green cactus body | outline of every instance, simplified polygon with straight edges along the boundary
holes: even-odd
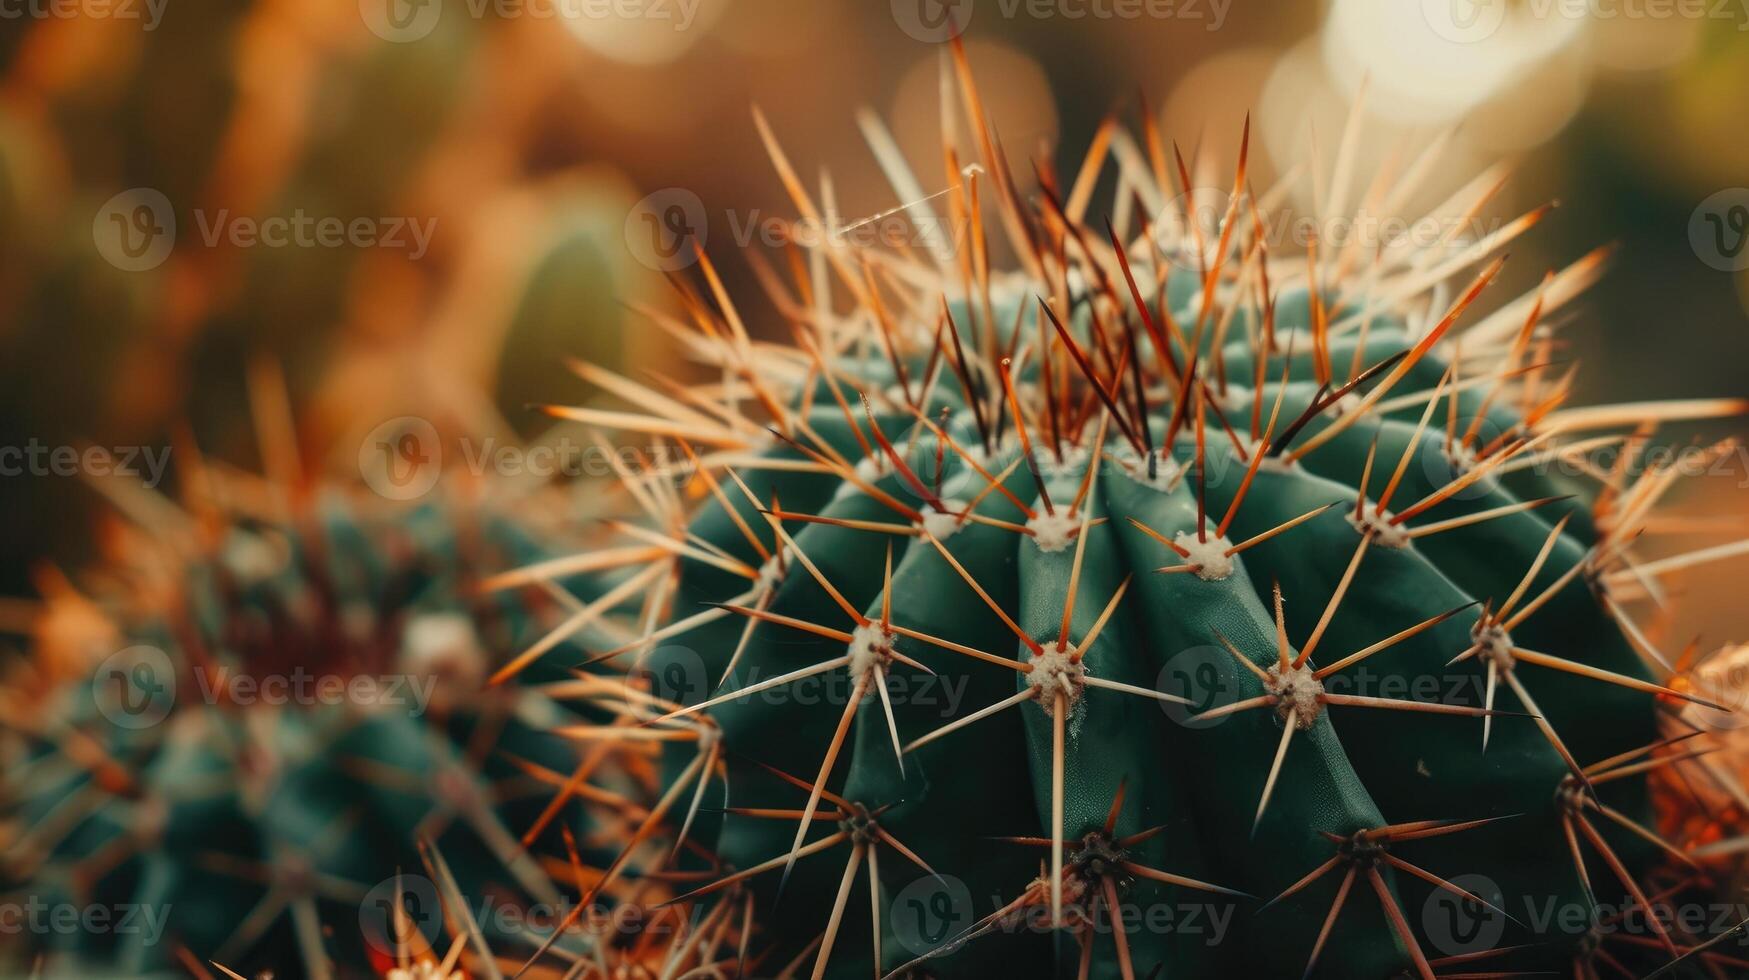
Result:
[[[1575,881],[1563,859],[1555,793],[1567,768],[1536,728],[1521,718],[1496,719],[1488,753],[1482,753],[1479,720],[1351,707],[1321,712],[1290,745],[1264,821],[1252,833],[1252,819],[1284,722],[1269,710],[1242,714],[1207,728],[1174,720],[1154,700],[1088,687],[1077,694],[1065,741],[1064,832],[1073,841],[1100,828],[1121,785],[1134,781],[1117,835],[1163,824],[1171,829],[1133,856],[1144,865],[1259,895],[1277,894],[1332,854],[1319,829],[1343,836],[1386,824],[1370,785],[1403,820],[1432,813],[1469,819],[1525,814],[1512,828],[1480,828],[1442,852],[1443,874],[1481,873],[1527,894],[1573,901]],[[1187,481],[1163,491],[1110,466],[1094,489],[1091,514],[1107,521],[1088,534],[1071,637],[1085,636],[1124,577],[1135,582],[1083,662],[1089,675],[1145,689],[1158,688],[1176,653],[1230,642],[1267,667],[1275,657],[1274,628],[1258,578],[1280,581],[1286,594],[1329,596],[1362,535],[1335,510],[1265,543],[1220,581],[1154,571],[1177,560],[1131,519],[1167,535],[1196,533],[1196,503]],[[882,821],[957,855],[980,836],[1036,836],[1051,825],[1052,713],[1036,702],[944,738],[908,756],[901,776],[879,700],[869,696],[858,709],[844,777],[846,793],[871,808],[896,804]],[[1076,556],[1073,546],[1046,553],[1033,540],[1002,528],[968,524],[942,543],[1009,617],[1043,645],[1055,640]],[[1472,600],[1411,545],[1369,557],[1322,640],[1327,651],[1351,652]],[[899,538],[890,598],[903,627],[976,649],[1021,658],[1014,636],[933,546]],[[1241,924],[1256,938],[1199,950],[1197,937],[1143,934],[1130,948],[1138,962],[1200,963],[1281,973],[1302,965],[1323,924],[1336,884],[1330,880]],[[837,722],[831,707],[773,706],[754,697],[713,708],[728,743],[762,763],[808,777]],[[850,602],[878,619],[887,535],[815,523],[794,534],[795,545]],[[1351,507],[1355,490],[1299,470],[1260,474],[1234,525],[1236,540],[1337,501]],[[1323,966],[1339,976],[1387,975],[1409,961],[1376,908],[1352,910],[1329,940]],[[1476,671],[1442,665],[1470,644],[1471,609],[1394,648],[1382,677],[1433,677],[1440,694]],[[762,623],[740,661],[756,678],[779,675],[842,654],[833,641]],[[729,866],[750,867],[786,850],[790,826],[730,818],[717,847]],[[792,569],[770,611],[812,624],[842,622],[843,614],[815,580]],[[1028,957],[1023,941],[968,946],[933,967],[976,976],[1009,956]],[[1203,662],[1218,672],[1212,689],[1237,702],[1266,693],[1258,678],[1222,653]],[[731,779],[739,806],[796,806],[795,787],[762,784],[751,766]],[[823,518],[877,522],[894,518],[888,506],[852,489],[818,509]],[[974,707],[1015,692],[1014,671],[976,663],[967,689]],[[732,621],[720,637],[682,636],[680,652],[707,651],[704,674],[718,676],[743,624]],[[987,879],[1025,880],[1027,857],[975,860],[979,899],[1003,891]],[[1618,724],[1571,743],[1589,759],[1613,753],[1642,734]],[[829,900],[834,868],[810,876],[799,866],[791,883],[803,908]],[[941,672],[966,668],[928,643],[902,637],[897,648]],[[1303,637],[1315,627],[1322,605],[1289,602],[1288,633]],[[895,715],[906,738],[945,722],[916,705]],[[1037,512],[1042,504],[1023,469],[1005,485]],[[1070,471],[1049,485],[1054,501],[1074,500],[1080,475]],[[1000,496],[988,495],[990,516],[1021,524],[1026,518]],[[1238,481],[1208,484],[1210,507],[1223,510]],[[930,675],[897,665],[896,686],[917,691]],[[887,936],[888,968],[906,961],[904,944]],[[1508,558],[1501,561],[1499,595],[1516,585]],[[921,870],[902,867],[887,889],[903,889]],[[1637,693],[1637,715],[1650,725],[1650,700]],[[1026,771],[1013,767],[1016,743],[1025,747]],[[738,543],[725,533],[711,541],[731,551]],[[779,494],[789,511],[801,488]],[[695,527],[731,527],[706,515]],[[901,481],[890,477],[876,486],[894,493]],[[1094,960],[1117,969],[1107,949]],[[850,961],[851,943],[832,962]],[[1166,897],[1135,897],[1145,907]]]
[[[1496,339],[1453,363],[1455,328],[1499,264],[1425,322],[1404,313],[1421,298],[1380,311],[1290,282],[1262,301],[1243,229],[1211,270],[1166,266],[1140,241],[1123,263],[1076,261],[1086,244],[1014,198],[1007,217],[1070,253],[1035,252],[1046,278],[1007,277],[986,301],[949,288],[912,299],[908,320],[849,285],[859,308],[797,329],[818,332],[801,352],[759,353],[736,341],[727,307],[702,346],[742,388],[732,403],[693,402],[758,422],[726,434],[626,383],[650,423],[579,409],[581,421],[645,432],[680,429],[724,448],[703,466],[713,491],[685,526],[708,556],[681,554],[671,628],[638,652],[639,671],[675,709],[658,726],[704,711],[722,731],[727,802],[687,823],[714,850],[718,880],[687,898],[753,883],[769,958],[818,977],[1043,975],[1164,976],[1424,976],[1461,961],[1504,970],[1559,970],[1593,955],[1597,937],[1545,913],[1647,901],[1639,880],[1661,857],[1645,783],[1630,763],[1658,752],[1657,701],[1677,698],[1634,645],[1600,576],[1622,529],[1592,520],[1583,482],[1532,464],[1559,442],[1546,389],[1517,384],[1547,310],[1524,301],[1474,333]],[[1472,931],[1447,923],[1444,902],[1466,903]],[[1091,286],[1075,293],[1060,276],[1064,260]],[[1203,281],[1220,283],[1208,315],[1199,315]],[[721,555],[761,575],[724,573]],[[700,757],[675,749],[671,774]],[[1592,257],[1562,275],[1588,275]]]
[[[402,505],[336,492],[291,519],[234,517],[219,533],[216,546],[179,567],[176,579],[149,579],[138,593],[98,594],[128,645],[156,650],[126,670],[150,669],[166,700],[142,700],[146,713],[130,716],[124,699],[146,696],[136,675],[117,693],[104,661],[88,680],[62,684],[29,711],[6,778],[7,819],[23,835],[7,843],[9,891],[53,903],[149,910],[162,927],[38,935],[51,974],[113,970],[129,976],[171,975],[178,947],[241,970],[295,968],[310,976],[353,976],[370,961],[393,963],[394,941],[372,900],[399,871],[426,881],[418,844],[439,846],[462,888],[479,898],[504,890],[557,906],[563,895],[519,840],[550,801],[546,786],[524,784],[528,766],[566,774],[578,763],[578,747],[554,730],[590,718],[554,703],[530,684],[569,676],[536,669],[515,686],[481,689],[501,653],[533,643],[556,617],[538,592],[479,593],[486,571],[552,556],[550,533],[492,507],[461,499]],[[560,822],[584,840],[591,826],[568,811]],[[168,587],[169,605],[135,601]],[[590,644],[609,642],[608,634],[583,632]],[[428,886],[407,893],[435,903]]]

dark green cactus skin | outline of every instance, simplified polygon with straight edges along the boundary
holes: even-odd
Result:
[[[1486,875],[1517,920],[1497,945],[1527,948],[1488,962],[1490,969],[1564,969],[1584,936],[1531,925],[1526,908],[1590,906],[1570,859],[1555,795],[1569,769],[1529,717],[1495,717],[1485,753],[1478,718],[1331,705],[1290,746],[1269,809],[1253,835],[1252,818],[1283,724],[1272,710],[1245,711],[1209,727],[1180,724],[1154,701],[1089,687],[1067,741],[1065,839],[1099,829],[1121,784],[1128,794],[1116,834],[1166,826],[1131,856],[1137,863],[1261,896],[1253,903],[1137,880],[1123,900],[1143,907],[1182,901],[1237,911],[1222,937],[1132,928],[1128,942],[1139,976],[1164,963],[1166,976],[1298,976],[1336,892],[1340,872],[1266,909],[1257,908],[1336,854],[1325,837],[1404,821],[1509,817],[1456,835],[1401,845],[1396,855],[1439,876]],[[1085,661],[1091,675],[1164,691],[1176,655],[1227,639],[1265,668],[1275,661],[1272,585],[1285,594],[1287,636],[1296,648],[1313,631],[1361,536],[1349,519],[1368,448],[1379,440],[1369,496],[1374,498],[1414,435],[1422,407],[1365,419],[1289,467],[1264,467],[1227,535],[1237,542],[1329,503],[1343,504],[1240,555],[1224,581],[1153,571],[1180,561],[1130,520],[1166,534],[1197,531],[1196,474],[1163,492],[1104,465],[1091,501],[1094,516],[1071,636],[1081,637],[1126,575],[1131,588]],[[906,756],[901,777],[879,700],[867,698],[830,786],[869,808],[891,805],[880,822],[941,872],[966,882],[980,918],[1021,894],[1044,853],[988,838],[1050,834],[1051,719],[1035,700],[957,731]],[[1533,597],[1582,559],[1591,530],[1572,501],[1447,531],[1392,548],[1374,542],[1313,658],[1326,664],[1445,611],[1511,595],[1563,513],[1574,514],[1527,593]],[[900,625],[1005,657],[1028,653],[927,541],[812,523],[789,525],[797,544],[851,603],[879,615],[886,547],[894,546],[893,609]],[[1029,537],[969,523],[942,543],[1011,617],[1040,642],[1056,638],[1074,550],[1045,554]],[[1516,673],[1581,765],[1651,743],[1656,736],[1650,695],[1524,665]],[[1364,662],[1373,693],[1480,706],[1485,668],[1477,659],[1446,665],[1471,645],[1479,604]],[[844,702],[800,704],[750,697],[712,708],[732,755],[813,779]],[[1512,633],[1516,644],[1638,678],[1648,673],[1580,575]],[[1384,978],[1413,969],[1363,876],[1356,884],[1316,967],[1319,977]],[[903,523],[887,506],[828,475],[750,470],[744,474],[755,495],[792,513]],[[798,861],[778,909],[762,917],[782,948],[798,951],[823,928],[843,867],[844,848]],[[960,945],[915,967],[920,976],[1044,975],[1052,950],[1048,932],[1016,930]],[[723,692],[843,654],[834,640],[762,623]],[[1013,695],[1018,674],[902,637],[897,650],[967,684],[961,715]],[[794,824],[729,817],[716,826],[718,852],[729,867],[748,867],[789,851]],[[1482,482],[1411,525],[1562,492],[1528,471]],[[1393,508],[1419,500],[1456,474],[1442,453],[1443,403],[1406,469]],[[745,624],[732,617],[679,638],[656,658],[699,657],[713,686]],[[842,611],[810,577],[796,570],[782,582],[772,612],[847,630]],[[826,974],[867,977],[872,953],[859,884]],[[746,762],[731,765],[730,791],[737,806],[800,807],[801,794]],[[1214,520],[1226,511],[1245,469],[1223,439],[1211,435],[1206,494]],[[680,618],[739,589],[707,566],[685,563]],[[758,559],[714,501],[695,518],[692,532],[750,562]],[[1219,652],[1206,659],[1224,703],[1265,693],[1254,674]],[[814,433],[854,460],[862,454],[841,413],[820,397],[807,418]],[[1651,812],[1643,781],[1626,778],[1600,787],[1603,802],[1644,823]],[[1418,936],[1431,885],[1385,868],[1384,875]],[[901,739],[910,741],[948,722],[939,705],[894,704]],[[1314,395],[1310,356],[1295,354],[1281,415],[1294,419]],[[1380,319],[1361,358],[1368,366],[1409,347],[1401,328]],[[957,391],[945,383],[935,395],[960,446],[978,441]],[[883,910],[882,971],[916,958],[895,933],[891,907]],[[883,901],[925,875],[902,860],[881,862]],[[1652,855],[1642,841],[1603,831],[1630,869],[1643,869]],[[1428,357],[1392,393],[1432,389],[1446,368]],[[949,453],[948,489],[963,501],[984,483]],[[1224,351],[1228,379],[1254,378],[1251,349],[1237,344]],[[1095,940],[1091,976],[1120,975],[1109,935]],[[979,513],[1019,524],[1027,519],[999,494],[985,496]],[[1085,469],[1075,467],[1048,482],[1054,501],[1072,500]],[[1277,330],[1305,326],[1304,304],[1285,297],[1277,311]],[[1037,510],[1035,483],[1023,464],[1005,485]],[[931,481],[936,445],[925,432],[909,459]],[[1284,357],[1272,356],[1262,393],[1262,413],[1269,416]],[[875,391],[891,377],[880,364],[845,368]],[[879,419],[896,443],[915,423],[891,413]],[[1462,425],[1479,409],[1480,394],[1466,390],[1458,400]],[[1019,451],[1009,438],[987,468],[998,473]],[[1073,976],[1079,950],[1063,941],[1058,966]],[[916,504],[890,470],[877,486]],[[926,675],[894,662],[893,678],[916,686]],[[1592,873],[1601,900],[1620,893],[1612,880]],[[1193,467],[1194,445],[1181,438],[1173,456]],[[1523,710],[1503,683],[1496,708]],[[1514,412],[1495,406],[1489,421],[1510,427]],[[1352,342],[1333,348],[1332,363],[1349,364]],[[756,509],[737,500],[746,521],[763,529]],[[1300,440],[1331,424],[1320,416]]]
[[[407,629],[423,617],[460,617],[477,639],[487,673],[542,635],[554,613],[534,592],[481,593],[475,588],[486,573],[550,557],[555,540],[503,513],[479,512],[451,502],[361,507],[338,495],[317,504],[296,524],[237,521],[215,556],[188,568],[185,601],[176,607],[124,620],[127,641],[163,649],[177,674],[175,702],[164,721],[138,730],[117,725],[98,705],[100,678],[60,690],[42,710],[57,732],[76,729],[127,768],[132,786],[107,792],[59,753],[65,737],[32,742],[5,781],[6,818],[30,829],[72,820],[47,854],[23,848],[8,852],[7,894],[34,895],[46,902],[149,906],[166,916],[167,928],[155,944],[143,932],[39,935],[52,974],[170,975],[179,944],[204,960],[224,950],[227,965],[249,976],[262,969],[318,974],[302,956],[289,913],[278,915],[253,941],[225,946],[266,894],[261,881],[230,872],[223,862],[298,861],[311,872],[354,884],[355,891],[317,901],[333,976],[353,976],[383,950],[368,947],[360,903],[365,892],[399,872],[424,874],[415,839],[429,835],[469,896],[534,893],[530,858],[476,830],[481,823],[501,826],[513,844],[551,798],[544,786],[517,785],[512,757],[567,773],[580,757],[576,747],[550,729],[587,718],[529,693],[522,685],[565,676],[538,665],[512,686],[481,691],[482,675],[456,677],[443,689],[442,665],[406,660],[400,653]],[[436,680],[439,696],[428,703],[248,705],[214,703],[191,672],[196,661],[218,664],[259,679],[301,667],[313,675],[405,677],[410,684]],[[232,547],[285,541],[285,561],[264,574],[238,567]],[[560,822],[587,843],[591,824],[569,810],[537,847],[556,842]],[[587,598],[589,583],[568,583]],[[102,860],[119,847],[126,860]]]

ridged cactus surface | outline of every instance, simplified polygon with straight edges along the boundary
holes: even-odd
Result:
[[[551,593],[480,590],[488,572],[552,555],[555,501],[539,494],[505,499],[465,485],[415,503],[391,502],[343,483],[294,488],[214,469],[188,481],[200,489],[178,500],[128,486],[114,491],[130,518],[117,561],[51,595],[50,618],[89,612],[85,631],[63,629],[9,685],[6,791],[6,891],[52,906],[127,911],[129,928],[31,930],[50,975],[179,976],[191,961],[310,976],[372,976],[410,946],[416,955],[442,940],[439,884],[448,874],[471,901],[512,893],[556,908],[564,898],[537,855],[564,836],[601,861],[611,856],[575,809],[542,816],[581,753],[559,730],[585,720],[529,686],[539,669],[502,688],[486,684],[507,653],[531,642],[562,617]],[[611,764],[597,769],[598,781],[630,792],[624,772]],[[597,644],[613,634],[583,633]]]
[[[1485,237],[1380,247],[1376,259],[1340,242],[1275,256],[1240,153],[1229,207],[1204,229],[1178,208],[1157,139],[1146,134],[1160,180],[1121,166],[1119,194],[1162,203],[1149,222],[1088,219],[1088,194],[1065,199],[1048,169],[1036,193],[1022,194],[991,147],[971,79],[961,73],[964,119],[986,152],[938,199],[966,252],[869,255],[828,243],[788,281],[762,277],[794,345],[756,340],[750,302],[733,299],[702,252],[697,286],[680,286],[694,354],[722,372],[720,385],[680,388],[585,372],[630,408],[553,408],[563,418],[682,443],[695,507],[640,495],[648,520],[632,537],[665,553],[600,552],[596,565],[666,573],[641,608],[668,613],[640,642],[605,651],[676,708],[647,715],[642,731],[689,733],[670,754],[671,795],[726,800],[692,807],[682,829],[715,851],[714,878],[688,898],[754,903],[771,955],[814,977],[1048,975],[1113,976],[1430,976],[1454,970],[1567,970],[1600,962],[1600,909],[1646,910],[1645,875],[1683,855],[1654,831],[1644,772],[1662,765],[1658,713],[1685,700],[1621,599],[1635,533],[1660,492],[1585,457],[1619,429],[1740,411],[1730,400],[1570,408],[1569,380],[1551,366],[1561,311],[1597,273],[1604,253],[1586,256],[1516,299],[1489,295],[1508,243],[1548,213],[1540,208]],[[1650,968],[1697,941],[1656,923],[1614,957]],[[757,121],[800,214],[820,213],[762,118]],[[987,235],[1013,249],[1016,272],[991,273]],[[1436,212],[1465,214],[1489,193],[1472,185]]]

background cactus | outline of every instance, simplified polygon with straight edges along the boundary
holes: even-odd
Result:
[[[572,853],[603,862],[612,855],[626,807],[607,805],[599,820],[554,800],[554,791],[588,754],[562,731],[591,717],[561,705],[529,682],[573,677],[538,666],[515,685],[487,687],[492,670],[594,596],[555,589],[480,590],[489,571],[551,555],[553,546],[585,540],[566,529],[581,511],[566,491],[451,474],[419,502],[393,502],[345,483],[283,484],[206,461],[182,474],[183,494],[174,500],[115,478],[102,484],[126,519],[113,528],[114,561],[69,581],[47,574],[33,658],[11,670],[0,714],[5,723],[4,872],[7,901],[133,911],[129,929],[29,930],[51,975],[168,975],[211,960],[244,971],[287,971],[306,976],[375,976],[401,953],[438,959],[448,950],[435,881],[483,903],[508,895],[553,908],[564,902],[543,855]],[[596,802],[646,794],[650,767],[614,752],[589,764]],[[395,930],[381,902],[408,903],[408,932]],[[603,624],[576,634],[596,646],[621,637]],[[404,889],[388,884],[399,872],[418,880]],[[434,871],[428,847],[442,853],[444,872]]]
[[[1665,686],[1674,668],[1624,610],[1637,533],[1676,474],[1588,456],[1623,441],[1609,430],[1741,412],[1734,399],[1570,409],[1552,318],[1594,278],[1604,254],[1593,253],[1483,317],[1471,306],[1500,271],[1499,250],[1545,215],[1541,208],[1476,240],[1454,232],[1434,242],[1313,242],[1307,256],[1273,254],[1241,140],[1231,198],[1206,228],[1176,200],[1159,136],[1113,137],[1119,163],[1111,224],[1087,217],[1105,166],[1102,140],[1065,194],[1043,163],[1036,201],[1017,192],[961,59],[955,116],[982,142],[977,166],[960,170],[949,146],[950,192],[908,207],[920,225],[944,207],[959,250],[866,254],[829,240],[789,283],[766,281],[798,344],[757,343],[702,252],[703,289],[682,288],[695,354],[723,372],[719,386],[684,390],[589,374],[636,410],[552,409],[566,419],[675,439],[696,462],[696,514],[648,494],[635,541],[665,549],[660,565],[631,544],[556,567],[623,567],[670,584],[642,598],[643,640],[604,651],[686,708],[650,722],[658,731],[709,715],[722,741],[688,741],[673,755],[671,792],[696,800],[680,826],[715,845],[720,875],[690,898],[754,882],[768,940],[814,975],[1041,975],[1044,958],[1081,975],[1428,976],[1438,968],[1593,971],[1602,957],[1649,966],[1677,959],[1706,937],[1655,924],[1640,946],[1603,948],[1592,910],[1648,911],[1648,870],[1690,858],[1653,831],[1644,775],[1672,761],[1657,732],[1659,710],[1699,698]],[[949,891],[940,874],[964,886],[979,922],[955,908],[951,933],[907,931],[898,899]],[[1088,923],[1110,912],[1192,906],[1232,927],[1226,933]],[[821,214],[762,119],[759,128],[804,221]],[[1437,220],[1472,213],[1493,191],[1472,184],[1434,212]],[[1441,900],[1469,919],[1429,941]],[[696,802],[719,771],[731,803],[720,810]],[[875,140],[896,188],[922,186]],[[1011,247],[1018,273],[991,274],[998,240]],[[1346,217],[1341,169],[1323,201]],[[1392,192],[1383,176],[1362,207]]]

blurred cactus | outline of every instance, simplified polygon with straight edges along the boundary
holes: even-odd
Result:
[[[400,872],[436,877],[419,849],[440,847],[449,877],[471,897],[560,906],[564,894],[539,855],[574,848],[605,861],[617,836],[551,796],[587,755],[562,729],[593,717],[564,708],[533,682],[576,682],[570,671],[530,671],[515,685],[486,684],[507,653],[527,646],[595,594],[558,587],[481,591],[490,571],[553,556],[579,512],[568,491],[451,474],[416,503],[389,502],[360,485],[276,482],[206,460],[183,444],[180,497],[174,500],[115,478],[100,484],[123,515],[109,534],[114,558],[71,582],[46,572],[32,658],[10,670],[0,709],[6,737],[0,849],[7,899],[141,914],[129,929],[30,930],[52,976],[110,971],[141,977],[211,959],[241,970],[300,970],[304,976],[353,976],[368,963],[390,963],[406,940],[372,903],[404,895],[385,883]],[[614,754],[590,764],[595,794],[643,795],[646,783]],[[430,895],[414,936],[429,946],[443,938]],[[625,639],[606,623],[577,631],[577,640],[595,647]]]

